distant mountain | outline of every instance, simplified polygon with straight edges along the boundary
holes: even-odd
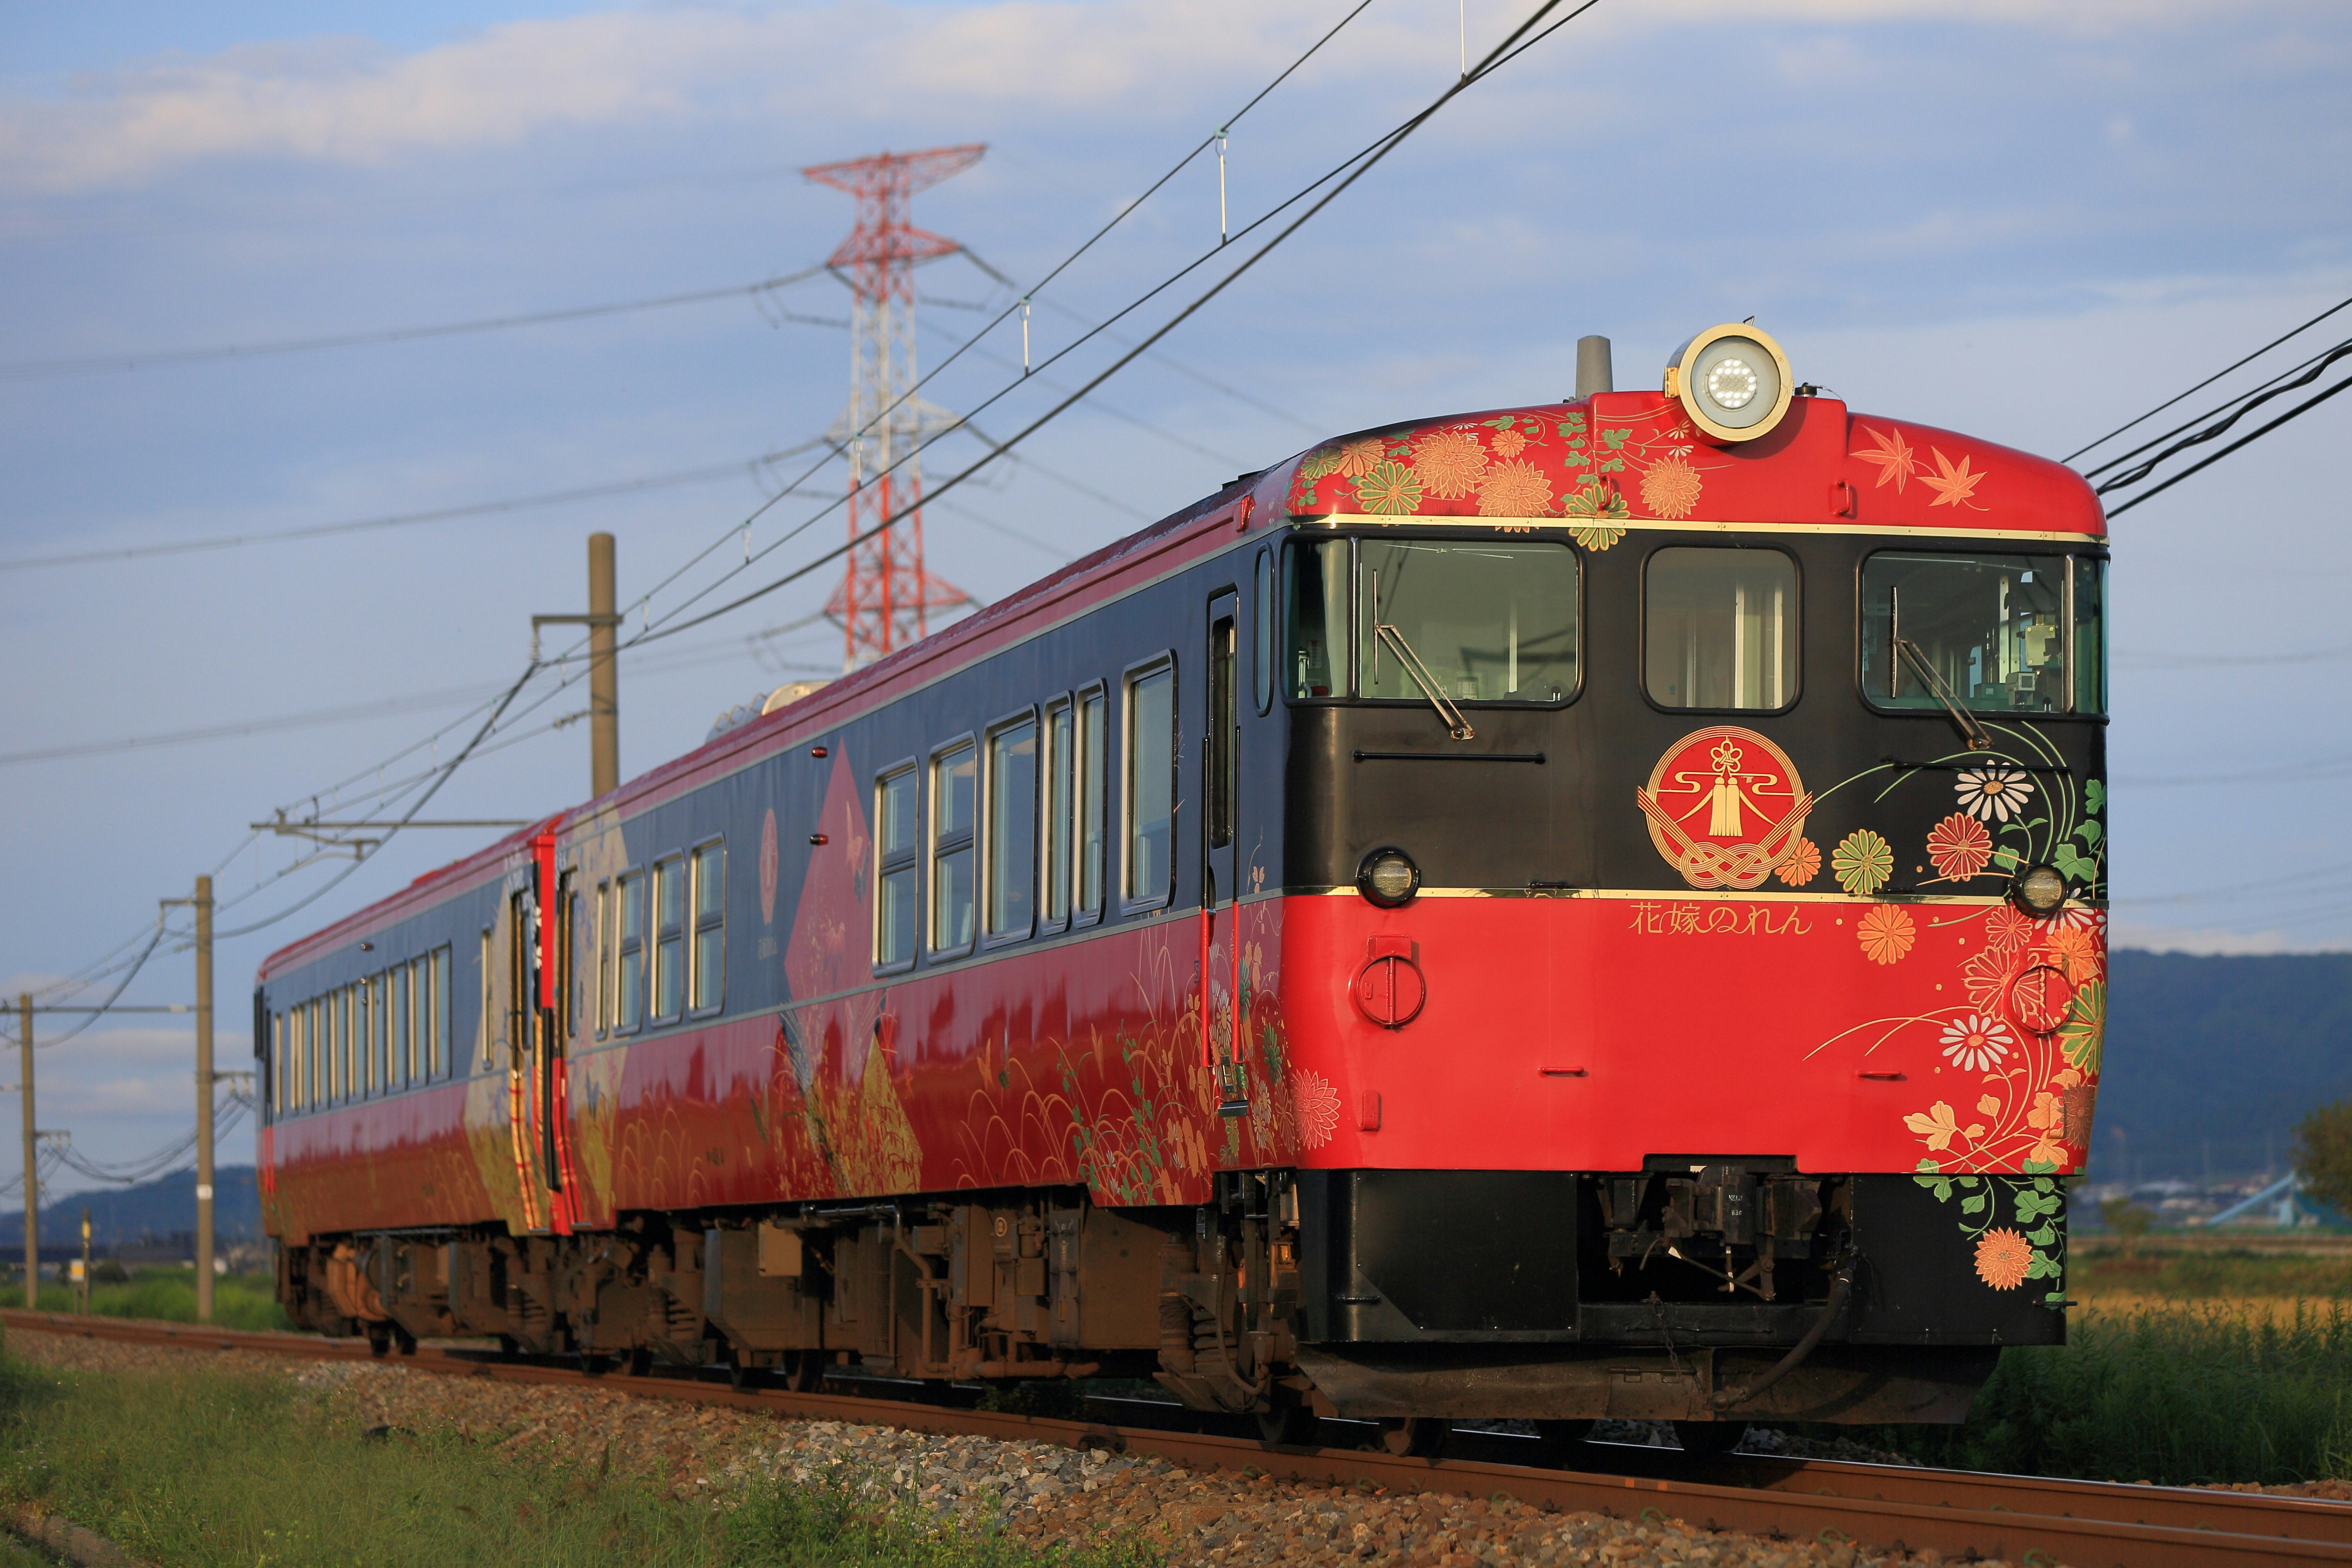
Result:
[[[194,1172],[188,1168],[135,1185],[73,1194],[41,1203],[40,1240],[45,1253],[69,1241],[79,1244],[81,1211],[86,1205],[91,1214],[93,1250],[102,1253],[116,1246],[166,1238],[177,1233],[193,1233],[195,1216]],[[215,1237],[220,1245],[262,1237],[255,1166],[242,1165],[215,1168]],[[22,1208],[0,1215],[0,1258],[21,1256]]]
[[[2108,1025],[2089,1173],[2095,1181],[2200,1177],[2208,1169],[2223,1175],[2286,1166],[2294,1123],[2318,1104],[2352,1096],[2352,953],[2213,957],[2122,950],[2111,954]]]

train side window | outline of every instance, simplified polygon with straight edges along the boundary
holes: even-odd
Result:
[[[987,796],[989,823],[985,847],[986,930],[991,938],[1027,937],[1034,930],[1039,793],[1037,720],[1032,714],[990,731],[987,741]]]
[[[1676,546],[1658,550],[1649,557],[1644,569],[1644,681],[1651,700],[1664,708],[1723,710],[1777,710],[1790,706],[1798,694],[1798,578],[1794,560],[1777,550]]]
[[[694,928],[692,940],[691,1008],[698,1014],[717,1012],[723,1005],[725,963],[726,858],[722,842],[702,846],[694,852],[692,865]]]
[[[493,978],[493,957],[494,928],[485,927],[480,934],[480,960],[478,984],[479,1015],[478,1032],[478,1067],[487,1068],[492,1060],[494,1037],[492,1027],[494,999]]]
[[[644,1016],[645,912],[645,875],[642,871],[623,875],[616,882],[619,907],[615,1033],[632,1033],[639,1027]]]
[[[876,784],[877,919],[873,967],[877,973],[900,970],[913,963],[917,943],[919,889],[918,772],[911,762],[882,774]]]
[[[392,1083],[405,1088],[415,1079],[415,1058],[409,966],[403,964],[387,971],[388,1022],[393,1064]]]
[[[2103,605],[2106,561],[2097,557],[2069,557],[2069,626],[2072,637],[2067,658],[2074,672],[2074,710],[2082,713],[2104,713],[2106,679],[2106,647],[2104,637]]]
[[[599,882],[595,894],[596,960],[594,1014],[594,1034],[603,1038],[611,1029],[613,1018],[612,992],[614,935],[610,879]]]
[[[269,1091],[268,1101],[273,1119],[285,1111],[285,1088],[284,1084],[286,1018],[285,1012],[270,1014],[270,1028],[268,1056],[267,1066],[269,1076]]]
[[[588,973],[591,935],[587,926],[587,899],[578,885],[578,872],[567,869],[562,879],[566,920],[565,935],[561,950],[560,973],[563,1012],[558,1034],[566,1040],[584,1031],[586,1012],[583,1005]]]
[[[652,1018],[656,1024],[673,1022],[681,1015],[685,994],[684,953],[687,892],[684,859],[677,856],[656,862],[654,870],[654,946],[651,980]]]
[[[1349,542],[1342,539],[1297,542],[1288,552],[1286,618],[1289,635],[1285,655],[1285,679],[1293,699],[1320,699],[1347,696],[1349,616],[1348,598]]]
[[[1150,907],[1167,903],[1172,896],[1174,824],[1174,667],[1170,659],[1127,677],[1125,710],[1123,816],[1126,834],[1122,895],[1129,907]]]
[[[380,993],[380,979],[371,976],[354,983],[352,989],[352,1013],[355,1062],[352,1099],[363,1100],[372,1096],[377,1089],[379,1047],[378,1010],[374,1004]]]
[[[1272,552],[1264,548],[1258,552],[1255,563],[1253,647],[1255,707],[1260,715],[1269,711],[1274,689],[1276,611]]]
[[[1058,928],[1067,921],[1071,906],[1076,835],[1076,769],[1074,714],[1070,699],[1065,696],[1047,702],[1041,740],[1044,799],[1044,826],[1041,837],[1042,918],[1046,929]]]
[[[301,1091],[303,1108],[314,1110],[320,1102],[320,1071],[319,1028],[321,1008],[316,998],[304,1005],[301,1052]]]
[[[1102,911],[1105,882],[1106,818],[1108,806],[1107,690],[1097,684],[1078,695],[1076,744],[1077,795],[1076,904],[1080,917],[1098,920]]]
[[[455,1075],[452,986],[453,948],[446,944],[436,951],[430,976],[432,995],[425,1012],[433,1030],[428,1055],[431,1076]]]
[[[356,985],[346,985],[337,990],[334,1024],[336,1037],[336,1072],[335,1099],[346,1103],[356,1097],[356,1059],[353,1032],[356,995]]]
[[[973,939],[976,795],[976,752],[971,741],[962,740],[935,753],[932,762],[932,923],[930,947],[942,953],[968,948]]]

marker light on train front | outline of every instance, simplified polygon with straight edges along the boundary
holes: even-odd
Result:
[[[2051,866],[2037,864],[2024,868],[2012,881],[2011,898],[2027,914],[2044,919],[2056,912],[2065,902],[2068,883],[2063,874]]]
[[[1671,356],[1664,374],[1664,390],[1681,403],[1700,436],[1719,444],[1753,440],[1770,432],[1786,414],[1795,387],[1787,358],[1772,337],[1748,323],[1720,325],[1696,336]]]
[[[1421,869],[1402,849],[1387,846],[1369,852],[1360,862],[1356,884],[1360,894],[1376,906],[1385,909],[1396,909],[1411,901],[1421,887]]]

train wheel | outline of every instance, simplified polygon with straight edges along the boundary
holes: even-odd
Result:
[[[418,1342],[416,1337],[404,1327],[396,1323],[393,1327],[393,1334],[400,1354],[404,1357],[412,1357],[417,1352]]]
[[[499,1355],[500,1360],[509,1362],[520,1360],[520,1349],[519,1342],[512,1335],[501,1334],[498,1336],[499,1342]]]
[[[1258,1413],[1256,1417],[1262,1439],[1267,1443],[1284,1447],[1308,1447],[1317,1446],[1319,1419],[1311,1406],[1294,1398],[1281,1398],[1281,1391],[1276,1391],[1276,1402],[1268,1409]]]
[[[781,1381],[784,1388],[793,1392],[812,1392],[821,1384],[823,1374],[822,1352],[811,1351],[787,1352],[781,1370]]]
[[[1678,1421],[1671,1423],[1677,1441],[1686,1454],[1698,1458],[1714,1457],[1727,1454],[1738,1446],[1747,1434],[1748,1423],[1734,1420],[1700,1422]]]
[[[767,1384],[769,1375],[767,1369],[748,1363],[740,1352],[730,1352],[728,1363],[728,1374],[730,1386],[740,1391],[755,1390]]]
[[[1574,1459],[1596,1422],[1587,1419],[1559,1419],[1534,1421],[1538,1445],[1538,1464],[1554,1468],[1568,1468]]]
[[[648,1348],[638,1346],[627,1353],[625,1369],[627,1376],[643,1377],[649,1375],[653,1363],[653,1353]]]
[[[1451,1430],[1451,1422],[1439,1418],[1391,1418],[1379,1421],[1377,1441],[1381,1448],[1392,1455],[1434,1459],[1443,1452]]]
[[[391,1325],[383,1323],[370,1323],[366,1330],[366,1336],[372,1355],[380,1358],[387,1356],[392,1347],[393,1340]]]

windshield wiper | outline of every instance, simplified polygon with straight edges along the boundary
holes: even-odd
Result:
[[[1401,666],[1429,700],[1454,740],[1466,741],[1474,738],[1473,728],[1456,706],[1442,694],[1434,677],[1395,626],[1376,621],[1374,626],[1376,641],[1385,638],[1398,656]]]
[[[1993,748],[1990,737],[1975,717],[1958,702],[1955,695],[1916,643],[1897,635],[1890,639],[1899,659],[1908,661],[1914,671],[1949,716],[1969,751],[1988,751]]]

